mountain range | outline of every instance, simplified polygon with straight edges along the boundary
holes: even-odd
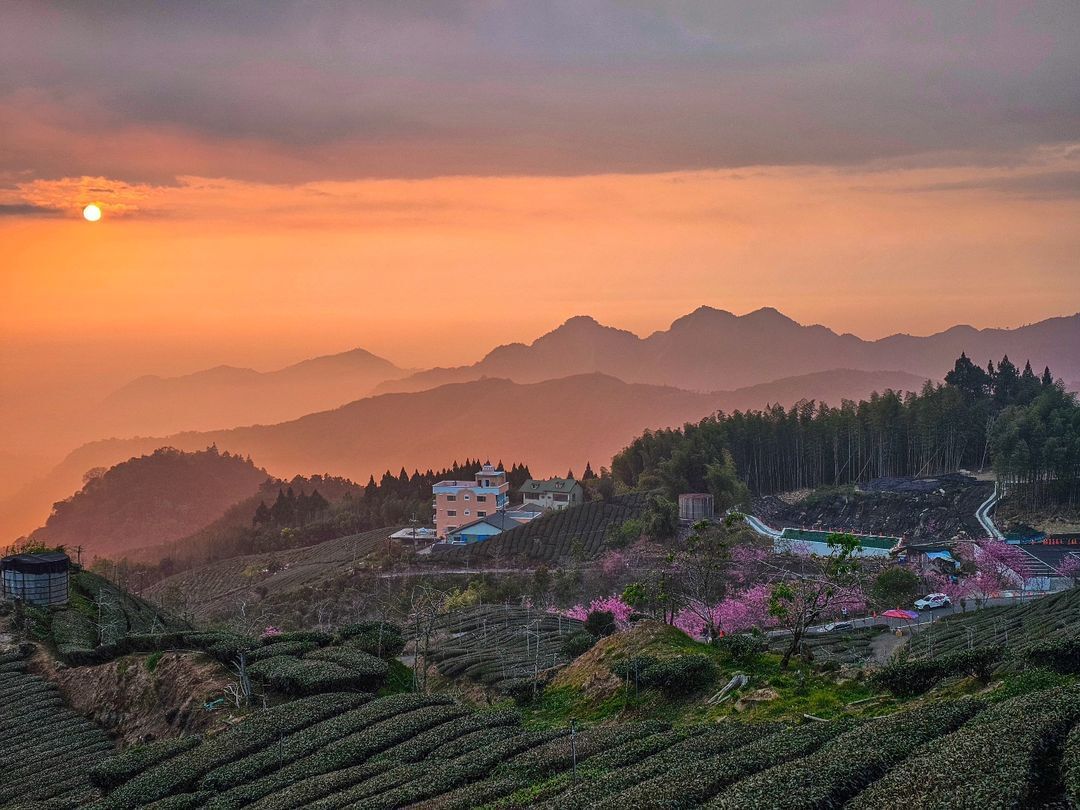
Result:
[[[738,388],[802,374],[833,369],[905,371],[926,378],[941,379],[962,351],[982,366],[1007,354],[1021,365],[1027,358],[1041,370],[1045,364],[1064,380],[1080,380],[1080,314],[1054,318],[1015,329],[979,329],[960,325],[927,337],[896,335],[871,342],[850,334],[839,334],[821,325],[804,326],[769,307],[742,316],[704,306],[673,322],[669,328],[642,338],[628,331],[605,326],[586,316],[575,317],[529,344],[516,343],[500,346],[472,365],[423,371],[378,385],[376,392],[416,391],[447,383],[474,380],[490,375],[525,383],[582,373],[601,372],[623,380],[703,391]]]
[[[640,430],[695,420],[715,410],[791,404],[800,399],[858,399],[883,388],[916,389],[927,379],[941,380],[962,350],[981,364],[1007,353],[1018,364],[1029,358],[1037,370],[1048,364],[1059,378],[1080,381],[1080,313],[1013,329],[977,329],[963,325],[926,337],[899,335],[871,342],[817,325],[803,326],[769,307],[741,316],[717,309],[702,307],[644,338],[579,315],[529,344],[499,345],[474,365],[412,372],[362,349],[307,360],[275,371],[219,367],[179,377],[142,376],[114,392],[89,413],[97,436],[119,437],[90,442],[73,451],[46,475],[10,494],[0,506],[0,538],[9,539],[40,525],[53,503],[75,492],[88,468],[108,466],[164,446],[199,451],[216,441],[222,449],[250,455],[277,475],[331,473],[361,480],[386,468],[441,467],[458,458],[487,455],[526,460],[539,474],[562,473],[568,464],[603,464]]]
[[[182,376],[164,377],[153,375],[139,377],[111,394],[96,409],[94,423],[100,436],[154,434],[228,427],[245,424],[278,422],[333,407],[368,395],[378,383],[409,372],[363,349],[309,359],[275,371],[261,372],[246,368],[221,366]]]

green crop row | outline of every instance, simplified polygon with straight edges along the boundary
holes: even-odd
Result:
[[[466,714],[436,728],[407,740],[380,754],[378,758],[407,763],[417,762],[430,756],[432,752],[441,747],[458,740],[471,733],[495,728],[516,730],[520,725],[520,716],[514,711],[487,711]]]
[[[302,630],[283,633],[266,637],[262,640],[263,646],[274,646],[298,643],[309,643],[319,646],[326,646],[333,642],[334,636],[327,632],[315,630]]]
[[[248,668],[248,673],[253,679],[264,682],[274,689],[290,695],[310,695],[323,692],[358,690],[371,686],[374,679],[368,675],[325,661],[298,659],[287,656],[277,656],[258,661]]]
[[[1077,724],[1068,736],[1062,759],[1062,779],[1067,796],[1074,807],[1080,807],[1080,724]]]
[[[613,726],[604,726],[588,729],[571,736],[563,736],[518,756],[506,765],[512,771],[530,779],[542,778],[572,767],[575,757],[581,762],[594,755],[612,750],[628,742],[638,740],[669,729],[667,724],[653,721],[638,723],[625,723]]]
[[[91,782],[104,789],[110,789],[128,781],[148,768],[167,760],[198,745],[200,739],[194,735],[175,738],[168,738],[145,744],[131,746],[115,756],[101,762],[90,769],[89,776]]]
[[[291,735],[275,745],[219,768],[207,774],[200,783],[200,787],[223,792],[232,786],[252,781],[277,768],[305,757],[345,737],[353,735],[387,718],[377,701],[323,721],[307,728],[301,733]],[[445,707],[463,714],[466,710],[455,707]]]
[[[953,733],[920,747],[905,763],[904,767],[890,772],[854,799],[849,806],[858,810],[909,810],[916,807],[991,807],[1014,808],[1042,806],[1041,789],[1056,782],[1056,774],[1048,772],[1048,763],[1070,729],[1080,718],[1080,689],[1072,686],[1031,693],[991,707]]]
[[[380,658],[392,658],[400,655],[406,645],[401,628],[388,622],[370,621],[349,624],[339,628],[337,635],[340,640]]]
[[[250,716],[240,725],[207,740],[184,755],[149,768],[109,793],[107,808],[135,808],[193,788],[201,777],[216,768],[277,743],[284,736],[300,731],[325,719],[357,707],[370,698],[364,694],[324,694],[267,709]]]
[[[594,777],[580,782],[569,790],[553,799],[549,805],[569,808],[592,807],[613,795],[693,762],[700,766],[703,761],[713,762],[718,755],[749,745],[773,734],[778,729],[770,724],[757,726],[728,722],[683,735],[676,735],[670,744],[651,754],[626,760],[625,765],[609,770],[597,772]],[[590,772],[604,760],[598,758],[594,761],[587,760],[584,765]]]
[[[389,667],[385,661],[358,648],[338,647],[331,647],[310,652],[303,657],[307,660],[326,661],[343,667],[365,677],[381,682],[388,675]]]
[[[1048,668],[1063,673],[1080,673],[1080,631],[1070,627],[1065,633],[1055,635],[1027,646],[1023,652],[1024,658],[1033,665]]]
[[[309,641],[298,641],[286,643],[276,644],[252,650],[246,654],[246,662],[251,663],[279,656],[301,657],[308,653],[320,649],[316,643]]]
[[[719,808],[771,808],[780,804],[792,808],[839,807],[904,760],[912,750],[953,731],[983,708],[983,703],[966,699],[952,702],[944,702],[870,721],[843,734],[813,755],[776,765],[741,781],[716,798],[709,806]]]
[[[294,808],[315,808],[320,800],[326,797],[334,796],[358,783],[368,780],[392,768],[394,763],[387,761],[370,761],[362,764],[341,769],[303,779],[270,794],[250,805],[250,810],[294,810]]]
[[[891,662],[874,674],[874,683],[898,696],[906,697],[921,694],[929,689],[945,677],[967,675],[986,680],[1002,657],[1003,653],[999,647],[979,647],[939,656],[932,659],[907,659]]]

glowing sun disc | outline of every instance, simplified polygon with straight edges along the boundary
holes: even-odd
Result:
[[[91,222],[96,222],[100,220],[102,216],[102,212],[99,206],[95,204],[89,204],[83,208],[83,216],[86,221]]]

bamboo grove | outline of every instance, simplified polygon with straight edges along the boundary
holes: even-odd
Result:
[[[759,410],[716,414],[681,428],[646,432],[613,458],[612,473],[621,486],[636,489],[664,488],[671,494],[710,490],[710,471],[729,458],[753,495],[815,487],[846,485],[881,477],[934,475],[964,469],[977,469],[993,464],[1001,479],[1031,502],[1077,503],[1080,474],[1080,407],[1046,368],[1041,376],[1033,372],[1029,362],[1021,372],[1007,357],[983,370],[962,354],[942,385],[927,382],[919,393],[887,390],[860,402],[844,401],[837,406],[806,400],[786,409],[778,405]]]

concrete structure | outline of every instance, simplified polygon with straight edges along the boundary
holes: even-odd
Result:
[[[707,493],[691,493],[678,495],[679,516],[681,521],[695,523],[701,520],[711,519],[714,515],[714,500],[712,495]]]
[[[516,506],[511,506],[506,509],[505,514],[522,524],[527,523],[543,514],[545,510],[535,504],[523,504]]]
[[[519,490],[523,497],[523,504],[528,505],[534,505],[544,509],[563,509],[583,502],[584,498],[583,487],[574,479],[554,478],[543,480],[537,480],[531,479],[525,482]]]
[[[450,531],[507,508],[509,487],[504,470],[496,470],[490,463],[485,463],[473,481],[443,480],[433,486],[433,510],[436,534],[440,538],[446,537]]]
[[[389,539],[403,541],[432,541],[436,539],[436,529],[429,527],[410,527],[395,532],[389,536]]]
[[[0,593],[8,599],[17,600],[36,605],[66,605],[69,598],[69,577],[70,561],[66,554],[58,552],[35,554],[18,554],[0,558]]]
[[[509,516],[506,512],[500,511],[449,531],[446,538],[448,542],[463,543],[481,542],[510,529],[520,527],[522,523]]]

